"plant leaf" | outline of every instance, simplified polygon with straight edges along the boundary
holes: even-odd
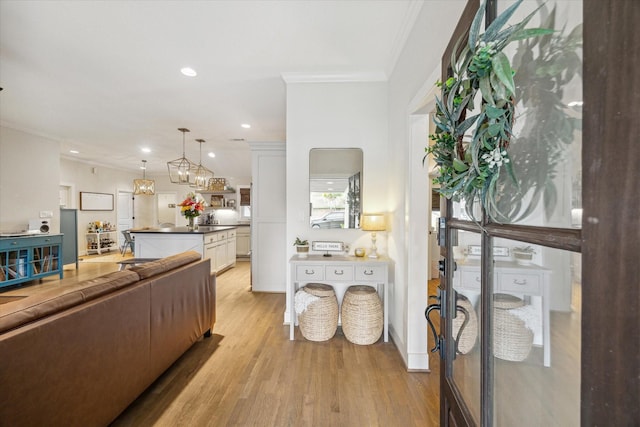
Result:
[[[490,82],[489,77],[490,76],[485,76],[480,79],[479,80],[479,86],[482,96],[482,97],[487,103],[491,105],[495,105],[495,103],[492,95]]]
[[[484,0],[478,11],[477,11],[469,31],[468,46],[471,51],[474,51],[477,44],[478,39],[482,20],[485,14],[487,0]]]
[[[460,160],[456,158],[454,158],[453,161],[453,166],[455,170],[459,172],[463,172],[467,170],[469,168],[468,167],[465,163]]]
[[[537,37],[543,35],[551,34],[554,33],[554,30],[549,28],[531,28],[529,29],[523,29],[519,31],[515,32],[509,40],[510,41],[514,41],[521,40],[533,37]]]
[[[467,106],[472,96],[472,94],[470,94],[466,96],[456,108],[452,115],[453,121],[458,122],[463,111],[467,109]]]
[[[460,136],[464,134],[477,120],[479,116],[479,115],[479,114],[466,119],[461,123],[457,126],[455,136]]]
[[[486,41],[495,40],[496,36],[500,30],[504,25],[511,17],[517,8],[519,7],[523,0],[517,0],[513,5],[508,8],[495,19],[489,26],[484,33],[483,38]]]
[[[496,119],[501,116],[505,114],[505,110],[490,105],[486,105],[488,106],[485,106],[485,112],[488,118],[491,119]]]
[[[490,78],[491,86],[494,90],[494,97],[496,101],[497,107],[503,111],[501,104],[505,103],[499,101],[504,101],[508,99],[508,96],[506,88],[500,81],[498,77],[495,73],[491,73]]]
[[[487,129],[487,134],[488,132],[489,136],[494,137],[500,133],[503,128],[502,124],[498,123],[494,123],[494,124],[489,125]]]
[[[497,76],[502,83],[511,94],[515,94],[515,87],[513,79],[513,74],[507,56],[502,52],[498,52],[492,59],[492,65],[493,71]]]

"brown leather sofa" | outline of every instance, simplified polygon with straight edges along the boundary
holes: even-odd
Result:
[[[111,422],[200,337],[210,335],[215,321],[215,278],[210,275],[209,259],[203,260],[197,252],[185,253],[136,266],[128,270],[116,272],[69,286],[57,287],[46,292],[0,306],[0,426],[105,426]]]

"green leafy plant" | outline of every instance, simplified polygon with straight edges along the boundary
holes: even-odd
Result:
[[[535,253],[535,249],[531,246],[528,245],[526,246],[513,247],[512,250],[514,252],[526,253],[533,254]]]
[[[458,55],[459,48],[464,39],[458,40],[451,58],[452,76],[443,83],[437,84],[442,90],[442,97],[436,99],[436,113],[434,119],[436,130],[430,137],[435,143],[426,149],[426,155],[433,155],[439,170],[439,176],[434,179],[434,184],[439,184],[438,192],[450,199],[463,202],[467,214],[476,221],[472,206],[479,201],[491,219],[496,220],[501,217],[496,201],[496,189],[503,167],[515,183],[516,181],[507,149],[511,140],[515,106],[515,85],[513,79],[514,72],[507,57],[502,51],[510,42],[551,34],[553,30],[542,28],[525,29],[527,24],[537,11],[533,12],[519,23],[502,29],[523,0],[519,0],[497,17],[481,35],[480,29],[486,6],[485,0],[473,20],[466,43]],[[474,105],[479,101],[479,112],[471,117],[466,117],[469,111],[474,112]]]
[[[293,245],[296,246],[308,246],[308,240],[301,240],[301,239],[297,237]]]

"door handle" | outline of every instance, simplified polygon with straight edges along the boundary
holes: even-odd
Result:
[[[442,360],[444,358],[444,353],[442,350],[445,348],[444,343],[445,340],[442,334],[437,333],[433,322],[430,317],[431,313],[434,311],[442,311],[441,295],[446,293],[439,288],[437,297],[433,295],[428,298],[430,299],[434,299],[438,302],[428,305],[425,311],[425,316],[431,331],[434,338],[435,346],[429,351],[434,352],[439,351]],[[454,339],[454,345],[455,351],[454,356],[461,353],[458,348],[458,344],[465,328],[469,322],[470,318],[468,310],[461,306],[456,304],[456,312],[461,312],[465,317]],[[456,299],[457,301],[457,293],[455,293]]]

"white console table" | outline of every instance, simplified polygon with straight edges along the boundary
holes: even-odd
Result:
[[[289,291],[290,339],[295,340],[295,326],[298,322],[294,307],[294,299],[296,291],[307,283],[325,283],[333,286],[340,306],[343,296],[349,286],[356,285],[365,285],[375,287],[383,302],[384,315],[383,328],[383,334],[384,342],[388,342],[388,293],[390,266],[392,262],[388,257],[372,258],[336,255],[329,257],[321,255],[310,255],[304,259],[295,254],[290,260],[291,272],[291,287]]]
[[[537,265],[520,265],[513,262],[496,261],[494,268],[494,292],[522,296],[541,296],[541,307],[543,354],[543,363],[545,367],[550,367],[550,306],[549,302],[550,290],[550,271]],[[480,284],[481,276],[481,268],[478,260],[467,260],[456,260],[457,268],[454,274],[453,283],[454,289],[462,293],[466,290],[479,294],[481,290]]]

